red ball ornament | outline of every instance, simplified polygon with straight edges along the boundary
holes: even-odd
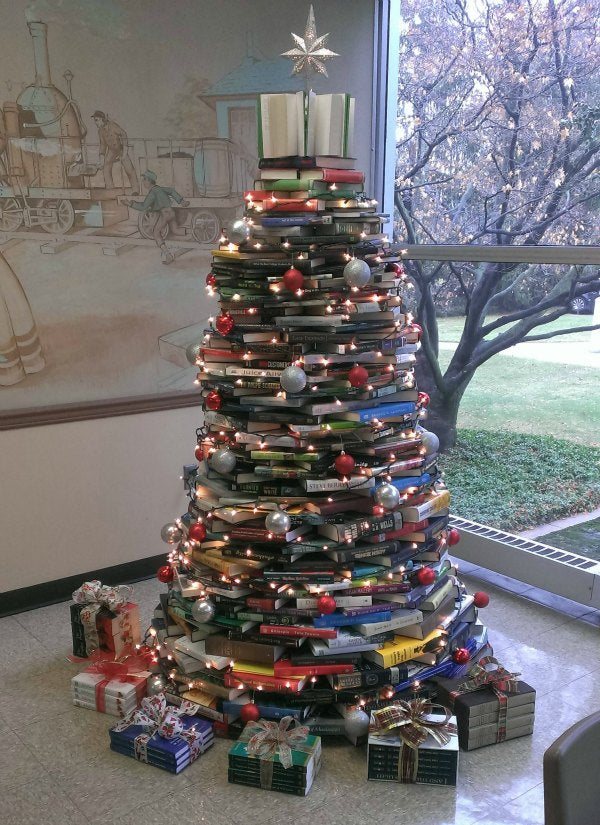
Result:
[[[243,722],[259,721],[260,716],[260,710],[255,704],[251,703],[247,703],[241,707],[240,712],[240,717]]]
[[[189,526],[188,532],[188,538],[196,542],[202,542],[206,538],[207,532],[206,527],[201,523],[194,523]]]
[[[211,390],[207,395],[205,399],[205,405],[208,410],[214,411],[218,411],[222,407],[223,401],[221,396],[217,390]]]
[[[340,453],[336,458],[334,462],[334,467],[339,474],[343,476],[351,474],[355,467],[355,460],[351,455],[344,453]]]
[[[483,608],[487,607],[490,601],[490,598],[487,592],[483,591],[478,591],[473,594],[473,601],[474,605],[478,608]]]
[[[228,314],[220,314],[216,319],[215,325],[217,330],[221,335],[226,336],[230,334],[233,330],[235,326],[235,322],[232,316]]]
[[[327,595],[323,595],[318,598],[317,603],[317,608],[321,614],[330,614],[334,612],[336,608],[336,603],[334,597]]]
[[[194,451],[194,455],[196,459],[196,460],[201,461],[204,459],[204,450],[202,445],[198,444],[195,448]]]
[[[470,659],[470,655],[469,651],[465,648],[457,648],[452,654],[452,658],[455,663],[460,664],[466,664]]]
[[[436,579],[436,573],[432,568],[428,567],[423,567],[418,570],[417,574],[417,578],[420,584],[426,586],[434,583]]]
[[[358,388],[367,383],[369,376],[369,372],[362,366],[356,365],[351,368],[348,374],[348,379],[352,387]]]
[[[405,274],[405,270],[402,264],[395,262],[388,262],[385,267],[385,272],[394,272],[395,275],[399,277]]]
[[[447,541],[449,546],[453,546],[459,543],[461,538],[460,532],[455,528],[450,528],[447,535]]]
[[[283,281],[285,288],[291,291],[295,291],[302,288],[304,283],[304,276],[296,267],[289,267],[283,275]]]
[[[420,406],[425,407],[429,406],[430,401],[430,397],[427,393],[423,392],[419,392],[418,394],[418,398],[417,402]]]
[[[164,565],[159,568],[157,572],[157,577],[160,582],[165,583],[170,583],[174,577],[174,573],[173,568],[169,565]]]
[[[207,285],[212,287],[216,285],[217,281],[217,279],[215,275],[211,272],[206,277],[206,283]]]

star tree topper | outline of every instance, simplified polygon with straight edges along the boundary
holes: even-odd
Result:
[[[325,47],[329,34],[317,36],[313,6],[310,7],[303,38],[292,32],[292,36],[297,46],[282,54],[282,56],[289,57],[294,63],[292,75],[304,72],[307,79],[311,71],[328,76],[324,61],[340,55]]]

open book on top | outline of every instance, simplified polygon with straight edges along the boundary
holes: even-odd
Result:
[[[353,149],[354,116],[355,100],[349,94],[331,94],[317,95],[312,92],[260,95],[258,107],[258,145],[260,158],[280,157],[296,155],[306,156],[319,155],[343,157],[352,157]]]

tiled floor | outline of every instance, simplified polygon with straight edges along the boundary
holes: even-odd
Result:
[[[509,669],[519,671],[537,690],[536,730],[533,736],[460,755],[458,789],[366,782],[366,753],[347,744],[326,745],[322,771],[307,799],[226,784],[228,740],[218,740],[213,748],[177,777],[109,751],[107,730],[112,718],[70,705],[69,680],[76,668],[66,661],[70,640],[68,605],[56,605],[0,620],[1,655],[0,660],[0,792],[4,803],[0,817],[2,825],[108,825],[150,825],[169,822],[221,825],[251,821],[275,825],[296,819],[318,825],[356,825],[370,821],[383,825],[405,822],[411,825],[444,825],[448,823],[498,825],[543,823],[542,756],[549,744],[570,725],[600,706],[600,648],[597,628],[577,617],[587,611],[576,607],[570,614],[527,601],[523,596],[485,584],[493,600],[481,616],[489,626],[496,654]],[[148,619],[157,599],[158,584],[154,579],[134,586],[144,616]],[[481,580],[465,577],[470,590],[482,589]]]

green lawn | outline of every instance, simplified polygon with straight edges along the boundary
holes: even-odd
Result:
[[[477,370],[463,397],[458,418],[458,445],[441,458],[452,495],[452,513],[514,532],[580,512],[590,511],[600,504],[600,369],[589,368],[497,355]],[[457,343],[465,320],[458,317],[440,319],[440,341]],[[545,326],[556,329],[569,325],[582,326],[591,323],[590,317],[571,315]],[[590,333],[575,333],[555,340],[588,341]],[[444,371],[450,361],[452,350],[440,350],[440,365]]]
[[[592,315],[576,315],[570,314],[535,329],[531,334],[538,334],[560,329],[587,326],[592,324]],[[464,316],[439,318],[439,341],[458,343],[464,324]],[[559,336],[548,340],[585,342],[590,340],[590,331]],[[508,326],[492,333],[489,338],[495,337],[500,331],[505,332]],[[495,315],[487,318],[488,323],[495,319],[499,316]]]
[[[493,431],[504,430],[520,433],[548,435],[585,445],[600,446],[600,369],[578,367],[498,355],[492,358],[477,370],[463,397],[459,413],[459,428],[469,428]],[[441,369],[447,368],[452,352],[440,351]]]
[[[442,456],[441,463],[452,498],[451,510],[454,514],[502,529],[516,532],[576,513],[591,510],[600,505],[600,449],[587,447],[547,436],[531,435],[516,435],[511,432],[487,432],[480,430],[462,429],[459,434],[457,446]]]

